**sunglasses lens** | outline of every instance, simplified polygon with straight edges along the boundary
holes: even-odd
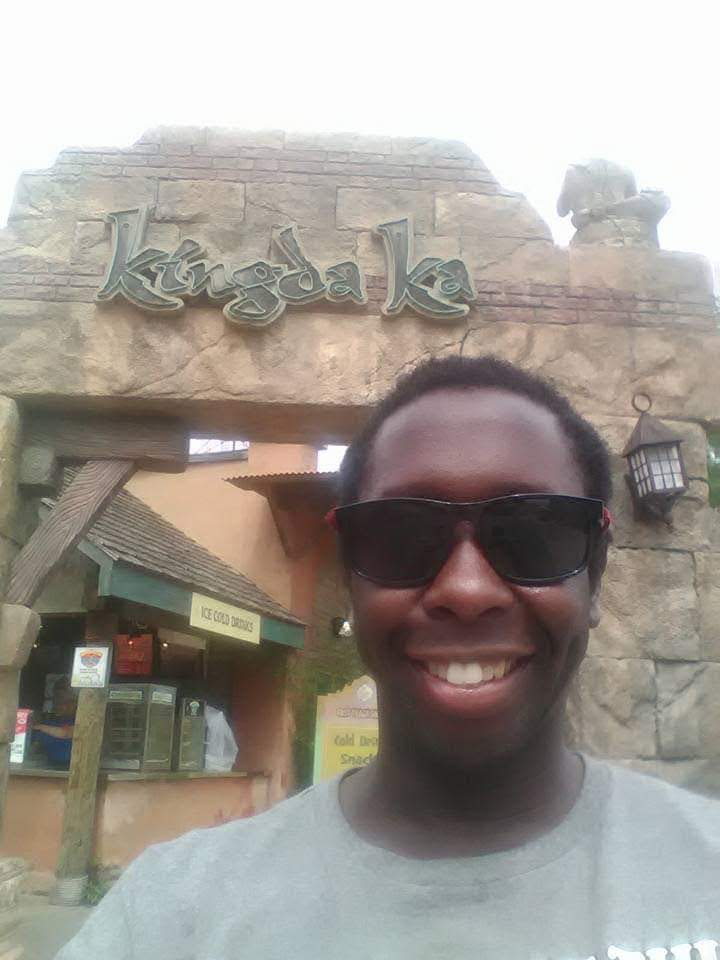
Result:
[[[432,579],[441,567],[447,555],[453,530],[444,511],[427,503],[398,500],[364,502],[338,509],[336,515],[344,552],[350,567],[363,576],[384,584],[402,586],[422,583]]]
[[[551,495],[543,496],[509,496],[475,504],[446,504],[433,501],[394,499],[361,502],[337,508],[336,516],[346,562],[358,574],[384,585],[400,587],[427,583],[436,576],[451,553],[459,520],[473,517],[477,541],[487,560],[500,577],[521,583],[539,584],[562,580],[576,573],[585,566],[589,558],[593,527],[601,519],[602,503],[595,500]]]
[[[586,501],[557,497],[500,500],[490,504],[478,519],[478,538],[483,545],[488,560],[499,575],[510,579],[534,581],[558,580],[577,572],[588,560],[591,523],[596,509]]]

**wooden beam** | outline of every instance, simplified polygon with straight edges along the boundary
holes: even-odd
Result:
[[[80,689],[74,728],[69,776],[65,802],[60,852],[55,874],[59,881],[87,876],[91,860],[94,829],[97,783],[103,738],[107,698],[107,689]],[[118,627],[118,614],[111,612],[99,611],[88,613],[86,621],[86,642],[111,643]]]
[[[52,512],[45,517],[12,563],[10,582],[5,602],[31,607],[56,567],[83,537],[107,503],[137,469],[132,461],[98,461],[89,461],[77,474],[60,498]]]
[[[114,460],[134,460],[139,468],[163,472],[183,472],[187,464],[189,439],[187,428],[179,421],[166,418],[121,418],[83,414],[57,414],[30,412],[25,417],[23,441],[26,446],[47,446],[52,448],[58,458],[68,461],[84,461],[93,459]]]

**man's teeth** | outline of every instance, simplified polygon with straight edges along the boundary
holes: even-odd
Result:
[[[494,663],[480,663],[476,661],[466,662],[459,662],[455,661],[445,662],[430,661],[426,663],[426,667],[430,673],[454,685],[475,685],[488,682],[494,679],[499,679],[508,674],[516,662],[512,659],[505,658]]]

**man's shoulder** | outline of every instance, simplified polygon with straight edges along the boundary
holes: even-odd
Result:
[[[60,956],[69,959],[108,956],[117,957],[188,956],[187,943],[202,944],[192,956],[209,956],[206,940],[231,920],[252,915],[258,917],[258,930],[289,896],[313,895],[313,872],[307,873],[310,852],[318,847],[323,833],[323,807],[331,797],[332,784],[322,784],[281,802],[265,812],[218,826],[194,830],[173,840],[147,847],[129,866],[77,936]],[[127,952],[130,940],[136,944],[135,952]]]
[[[254,816],[232,820],[222,825],[193,830],[173,840],[152,845],[145,850],[130,868],[134,874],[161,871],[175,874],[176,867],[184,865],[181,875],[187,871],[194,873],[212,864],[214,874],[225,865],[231,865],[234,873],[245,864],[263,862],[271,865],[279,855],[290,859],[294,853],[302,857],[315,839],[320,826],[320,806],[327,801],[332,785],[322,784],[305,790]]]
[[[611,784],[609,807],[609,826],[640,842],[670,844],[709,852],[716,857],[720,857],[720,799],[690,791],[654,776],[604,761],[593,760],[589,762],[604,768]]]

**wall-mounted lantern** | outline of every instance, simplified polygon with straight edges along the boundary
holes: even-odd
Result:
[[[633,407],[641,414],[622,454],[628,461],[629,469],[626,480],[633,499],[637,519],[663,519],[669,523],[669,515],[676,499],[688,490],[688,480],[680,448],[683,438],[648,413],[653,403],[648,395],[640,393],[633,397]]]

